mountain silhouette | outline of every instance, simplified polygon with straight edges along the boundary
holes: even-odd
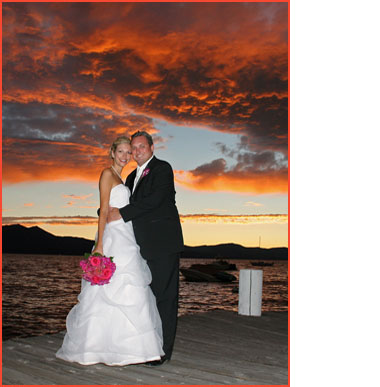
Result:
[[[15,253],[38,254],[50,254],[73,255],[81,255],[86,252],[90,252],[95,242],[93,241],[82,238],[56,236],[35,226],[29,228],[19,225],[2,226],[2,249],[3,253]]]
[[[82,255],[87,252],[90,252],[95,241],[77,237],[56,236],[36,226],[28,228],[20,225],[9,225],[2,227],[2,248],[3,253],[46,254],[73,255]],[[227,244],[194,246],[185,246],[184,250],[181,254],[181,258],[203,258],[238,259],[281,260],[288,260],[288,250],[286,247],[265,249],[261,248],[250,248],[232,243]]]
[[[280,248],[271,248],[267,249],[255,247],[244,247],[240,245],[232,243],[228,243],[226,244],[222,244],[210,246],[206,245],[193,247],[185,246],[185,248],[181,255],[184,258],[209,258],[232,259],[249,259],[272,260],[288,260],[288,248],[284,247]]]

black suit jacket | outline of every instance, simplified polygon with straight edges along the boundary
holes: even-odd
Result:
[[[133,193],[130,198],[130,204],[120,209],[120,213],[125,222],[132,220],[133,227],[137,243],[139,244],[142,256],[147,259],[154,259],[155,255],[179,252],[183,250],[183,239],[179,216],[175,201],[175,191],[173,170],[168,162],[160,160],[154,156],[145,169],[145,176],[141,177]],[[126,184],[132,192],[136,171],[135,169],[126,179]]]

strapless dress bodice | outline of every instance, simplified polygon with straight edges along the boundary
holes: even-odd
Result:
[[[129,200],[130,192],[129,188],[124,185],[125,184],[119,184],[112,188],[110,194],[110,198],[109,203],[111,207],[121,208],[129,204]]]

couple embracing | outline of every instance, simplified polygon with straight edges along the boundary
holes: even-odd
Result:
[[[174,173],[169,163],[158,159],[153,155],[154,147],[152,138],[148,133],[139,131],[129,139],[121,136],[111,145],[110,154],[113,161],[111,167],[104,169],[99,179],[100,203],[97,238],[93,251],[108,256],[112,256],[117,268],[109,284],[94,286],[83,280],[81,292],[78,297],[78,302],[69,313],[66,320],[67,331],[63,343],[56,356],[61,359],[87,365],[99,363],[110,365],[123,365],[144,363],[152,366],[162,364],[171,358],[176,330],[178,305],[179,273],[179,255],[183,248],[183,237],[178,213],[175,203]],[[122,168],[131,160],[132,156],[139,166],[127,177],[125,185],[121,177]]]

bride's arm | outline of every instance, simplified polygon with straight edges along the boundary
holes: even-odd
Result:
[[[102,173],[99,180],[100,204],[99,216],[98,221],[98,236],[96,245],[93,251],[93,253],[97,252],[103,255],[103,236],[106,223],[107,219],[109,205],[110,193],[112,186],[113,177],[112,179],[112,173],[109,169],[105,169]]]

